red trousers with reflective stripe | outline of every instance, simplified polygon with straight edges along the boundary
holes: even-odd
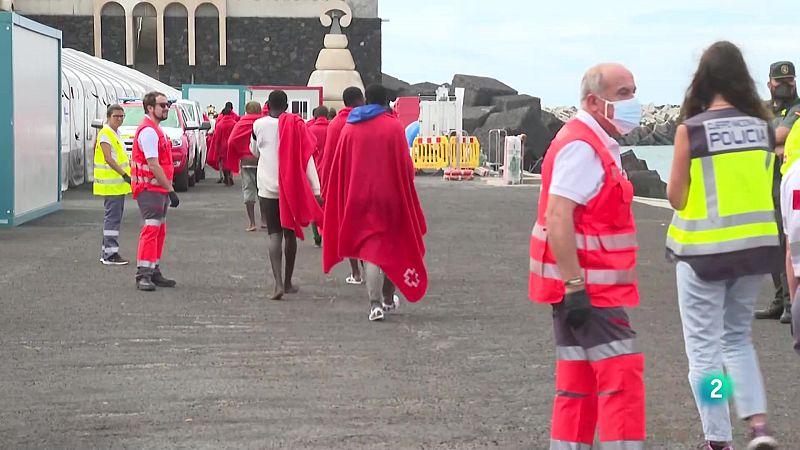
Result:
[[[600,442],[628,441],[633,443],[644,442],[646,437],[645,398],[645,388],[643,379],[644,361],[643,354],[633,352],[634,331],[630,328],[627,316],[623,308],[593,308],[589,322],[577,329],[572,329],[566,324],[561,304],[554,306],[554,325],[559,358],[556,365],[556,391],[552,419],[551,440],[563,443],[592,444],[598,427]]]
[[[145,275],[153,273],[161,259],[166,236],[166,215],[169,202],[168,195],[156,192],[142,191],[137,199],[143,223],[140,235],[137,258],[138,276]]]

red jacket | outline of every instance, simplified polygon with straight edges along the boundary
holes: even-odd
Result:
[[[633,195],[633,187],[618,167],[605,144],[588,126],[579,120],[573,118],[559,131],[547,152],[542,167],[542,187],[539,200],[537,221],[533,229],[530,244],[529,296],[532,301],[542,303],[558,303],[564,298],[565,286],[547,237],[546,213],[549,199],[549,191],[554,163],[559,152],[568,144],[575,141],[583,141],[589,143],[601,160],[605,174],[600,192],[584,206],[579,204],[573,213],[579,262],[585,279],[587,292],[594,307],[638,306],[639,298],[635,268],[637,251],[636,228],[631,206]]]
[[[165,193],[169,192],[158,183],[139,144],[139,136],[142,131],[147,128],[154,129],[158,137],[158,161],[169,181],[173,180],[174,172],[174,168],[170,142],[166,137],[160,127],[154,123],[148,116],[147,115],[139,126],[134,137],[132,153],[131,181],[133,194],[133,198],[137,198],[140,193],[145,190],[156,192]]]
[[[326,117],[321,117],[316,119],[314,123],[309,128],[309,130],[316,139],[316,145],[314,155],[313,155],[318,174],[321,173],[321,169],[324,152],[326,141],[326,137],[329,123]]]

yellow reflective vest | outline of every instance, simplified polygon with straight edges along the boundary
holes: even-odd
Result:
[[[793,125],[788,136],[787,137],[784,146],[784,159],[781,168],[781,174],[784,175],[793,162],[799,158],[800,158],[800,119],[798,119]]]
[[[111,143],[112,153],[116,161],[130,177],[130,163],[122,144],[116,132],[106,125],[98,132],[94,155],[94,178],[93,191],[95,195],[102,196],[114,196],[131,194],[131,186],[122,178],[123,177],[107,164],[101,145],[101,136],[106,136]]]
[[[779,248],[778,231],[772,194],[775,157],[772,148],[773,139],[769,136],[769,126],[764,120],[747,116],[734,109],[708,111],[685,121],[689,133],[691,154],[690,175],[691,179],[686,207],[675,212],[667,234],[667,247],[677,258],[717,255],[769,247]],[[711,258],[709,264],[725,264],[724,258]]]

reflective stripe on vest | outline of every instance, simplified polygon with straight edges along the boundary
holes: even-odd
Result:
[[[630,269],[615,270],[605,269],[584,269],[586,283],[601,285],[633,284],[636,280],[636,271],[634,267]],[[561,281],[563,280],[557,265],[549,263],[543,263],[530,257],[530,272],[537,274],[541,274],[542,277]]]
[[[666,246],[678,256],[695,256],[721,254],[767,246],[779,245],[777,225],[772,207],[771,192],[772,173],[774,161],[772,153],[765,150],[746,150],[742,151],[691,159],[691,170],[696,176],[698,171],[702,173],[702,183],[690,183],[690,194],[687,202],[696,202],[691,205],[687,204],[684,210],[675,212],[667,234]],[[761,180],[754,178],[750,184],[764,182],[764,186],[757,186],[761,191],[751,192],[753,197],[737,198],[737,192],[718,192],[718,183],[715,158],[725,157],[728,163],[747,165],[739,173],[764,170],[753,177],[762,176]],[[765,204],[756,207],[765,209],[722,215],[720,211],[720,194],[725,195],[726,206],[731,209],[731,204],[740,201],[756,204],[760,201]],[[705,218],[686,218],[691,207],[692,214],[705,209]],[[724,179],[723,187],[737,184],[736,180]],[[754,159],[762,161],[764,168],[751,166]],[[734,177],[738,174],[729,174],[722,172],[721,176]],[[746,209],[746,205],[737,209]]]
[[[632,248],[637,246],[637,238],[636,233],[619,234],[615,235],[595,236],[576,233],[576,245],[578,249],[585,250],[599,250],[603,249],[610,250],[618,250]],[[547,234],[545,229],[540,224],[536,223],[532,231],[532,237],[543,241],[547,241]]]
[[[131,167],[127,156],[116,132],[106,125],[98,132],[97,141],[95,145],[93,174],[94,178],[93,191],[95,195],[104,196],[110,196],[125,195],[131,193],[131,188],[129,184],[123,180],[122,176],[107,163],[100,138],[105,136],[110,143],[114,159],[128,176],[131,172]]]

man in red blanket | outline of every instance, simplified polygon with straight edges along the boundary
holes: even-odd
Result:
[[[326,181],[330,167],[330,162],[336,150],[342,130],[346,123],[350,112],[355,108],[364,105],[365,101],[363,92],[357,87],[348,87],[343,92],[343,100],[345,107],[330,122],[328,127],[322,159],[321,169],[319,170],[323,196],[325,198]],[[346,283],[350,284],[359,285],[363,284],[363,280],[358,260],[354,258],[350,258],[351,274],[345,279]]]
[[[323,238],[326,244],[323,248],[323,269],[326,274],[345,257],[355,258],[365,261],[365,274],[370,302],[369,321],[383,320],[385,312],[396,311],[400,300],[395,294],[395,285],[411,303],[421,299],[427,290],[428,278],[423,259],[425,251],[423,237],[426,232],[426,223],[414,185],[414,168],[408,149],[402,124],[386,111],[387,95],[384,86],[373,85],[366,89],[367,105],[353,109],[350,113],[331,163],[326,193]]]
[[[314,118],[313,122],[306,123],[309,129],[316,140],[316,145],[313,157],[317,168],[318,175],[321,175],[321,170],[327,132],[329,124],[327,117],[328,113],[328,108],[323,105],[316,108],[313,112]],[[316,247],[321,247],[322,238],[318,231],[316,223],[312,223],[312,229]]]
[[[319,181],[313,157],[315,142],[302,119],[298,115],[284,113],[288,107],[288,100],[285,91],[277,90],[269,94],[269,115],[255,121],[253,125],[251,152],[259,158],[257,173],[258,193],[262,217],[266,217],[269,240],[269,254],[275,285],[272,300],[280,300],[285,293],[295,293],[299,288],[291,283],[297,249],[297,238],[304,239],[303,228],[313,222],[322,223],[322,216]],[[281,248],[284,237],[286,259],[285,276],[282,276],[282,263],[283,253]]]
[[[230,109],[226,106],[216,120],[213,138],[213,146],[219,168],[222,172],[223,176],[223,181],[226,186],[230,186],[234,185],[231,170],[227,163],[228,159],[227,155],[228,151],[228,140],[237,121],[238,116],[234,116],[232,109],[232,104]]]
[[[241,170],[241,180],[243,196],[247,214],[249,221],[248,232],[256,231],[255,214],[255,204],[257,200],[257,176],[258,158],[251,153],[250,146],[254,122],[262,117],[262,105],[257,101],[249,101],[245,107],[245,115],[234,125],[227,143],[227,154],[225,166],[230,168],[231,172],[235,175]],[[262,214],[261,221],[261,228],[267,228],[265,218]]]

